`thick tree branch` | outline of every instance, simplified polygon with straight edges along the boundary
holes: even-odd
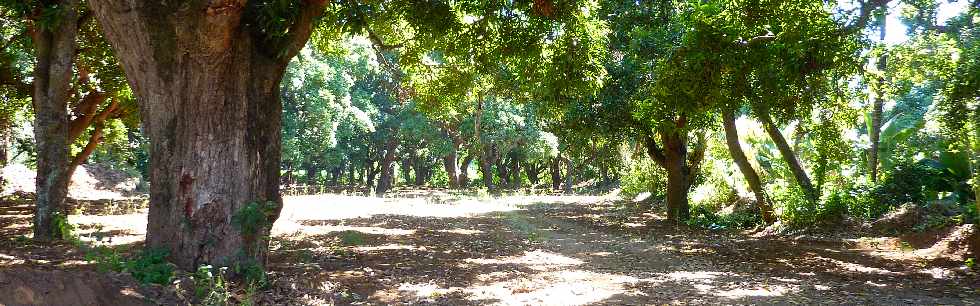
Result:
[[[105,92],[94,91],[87,94],[72,110],[73,114],[76,118],[69,123],[69,139],[72,140],[76,139],[96,120],[98,107],[109,97]]]
[[[843,33],[847,35],[858,32],[864,29],[871,18],[874,11],[879,8],[888,4],[892,0],[869,0],[866,2],[862,2],[859,12],[858,18],[851,24],[846,26],[842,29]]]
[[[662,149],[656,144],[656,140],[651,135],[645,135],[644,139],[649,156],[661,167],[666,168],[666,157]]]
[[[287,39],[285,44],[282,49],[284,55],[281,59],[285,63],[292,59],[305,46],[313,32],[316,19],[322,15],[327,4],[327,0],[304,0],[302,4],[300,16],[293,24],[289,31],[290,35]]]
[[[747,48],[752,47],[759,44],[772,41],[776,39],[776,35],[771,33],[767,33],[769,34],[754,37],[747,40],[740,40],[736,42],[739,46]]]

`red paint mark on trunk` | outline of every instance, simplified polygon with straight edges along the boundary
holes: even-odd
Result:
[[[190,175],[185,173],[181,178],[179,185],[179,197],[183,198],[185,199],[184,208],[185,217],[190,219],[193,213],[192,198],[188,193],[189,193],[194,180]]]

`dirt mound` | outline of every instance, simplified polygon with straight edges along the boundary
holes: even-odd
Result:
[[[77,199],[111,199],[129,197],[140,193],[139,187],[141,178],[130,174],[124,171],[100,164],[87,164],[78,167],[74,173],[69,188],[69,197]],[[11,194],[18,191],[34,193],[36,172],[23,165],[14,164],[1,169],[0,174],[6,183],[0,191],[0,195]]]
[[[936,258],[946,258],[958,261],[962,261],[968,258],[975,258],[980,250],[980,232],[976,224],[966,224],[958,226],[952,227],[947,234],[929,248],[922,251]]]
[[[152,305],[134,288],[125,284],[132,283],[121,279],[90,271],[47,271],[18,267],[0,271],[0,305],[14,306],[19,305]]]

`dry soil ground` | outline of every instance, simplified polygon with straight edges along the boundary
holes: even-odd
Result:
[[[269,268],[271,285],[257,297],[259,303],[290,305],[306,304],[567,305],[729,304],[856,304],[970,305],[980,303],[980,277],[955,262],[936,260],[890,238],[755,238],[748,234],[694,229],[669,224],[654,214],[643,214],[608,199],[596,197],[507,197],[498,199],[424,198],[385,199],[332,195],[288,197],[281,219],[274,224]],[[173,299],[152,290],[138,290],[122,275],[94,276],[78,251],[66,246],[38,246],[17,237],[28,233],[24,220],[6,215],[0,249],[0,270],[8,275],[6,282],[0,272],[0,289],[31,280],[11,279],[12,270],[21,275],[54,270],[67,275],[31,276],[61,279],[60,285],[43,287],[33,294],[43,296],[45,290],[83,296],[91,290],[101,297],[95,304],[137,303],[129,298],[142,296],[157,303],[174,303]],[[139,247],[145,230],[145,214],[135,213],[122,215],[71,215],[83,239]],[[99,287],[76,289],[72,279],[99,279]]]

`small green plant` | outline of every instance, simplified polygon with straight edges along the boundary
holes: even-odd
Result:
[[[964,265],[968,268],[973,270],[976,266],[976,259],[974,258],[968,258],[964,261]]]
[[[253,260],[247,260],[235,264],[234,269],[235,274],[239,275],[249,286],[255,286],[259,288],[265,287],[267,284],[267,280],[265,270],[258,263]]]
[[[27,236],[23,235],[19,235],[15,237],[14,236],[14,241],[17,246],[22,247],[26,246],[30,241],[30,240]]]
[[[228,285],[223,275],[228,269],[224,267],[215,270],[211,265],[201,265],[192,276],[194,284],[195,295],[200,301],[200,305],[227,305],[231,295],[228,289]]]
[[[716,230],[721,229],[738,229],[749,228],[762,222],[761,216],[757,213],[753,211],[745,211],[728,214],[719,214],[715,212],[708,207],[698,205],[692,207],[690,218],[685,222],[690,226],[699,227]]]
[[[150,283],[163,284],[167,284],[172,280],[174,273],[174,265],[166,261],[166,257],[169,255],[169,251],[158,249],[148,249],[137,255],[133,260],[126,262],[125,267],[125,271],[127,271],[136,279],[145,284]]]
[[[232,217],[232,224],[235,225],[246,239],[251,239],[257,236],[261,230],[267,229],[271,225],[269,221],[271,216],[275,213],[275,209],[279,206],[276,202],[270,201],[265,202],[252,202],[247,204],[237,211]]]
[[[75,229],[74,225],[70,223],[65,215],[59,212],[57,212],[52,215],[51,224],[54,230],[61,238],[73,243],[73,244],[77,244],[78,240],[74,233]]]
[[[105,246],[98,246],[93,248],[85,255],[85,259],[88,261],[94,262],[98,271],[103,272],[114,271],[119,272],[124,270],[126,266],[126,262],[116,249]]]
[[[363,233],[355,231],[348,230],[341,233],[341,244],[344,246],[352,246],[363,245],[365,242],[365,237]]]
[[[900,249],[903,251],[912,251],[916,249],[910,244],[910,243],[906,241],[902,241],[900,244]]]

